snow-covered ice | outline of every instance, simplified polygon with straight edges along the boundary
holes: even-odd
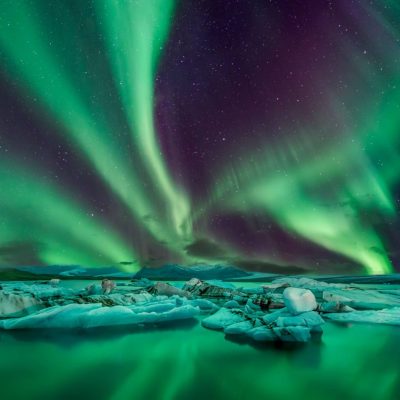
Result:
[[[380,324],[396,325],[400,325],[400,307],[393,308],[377,310],[372,310],[356,311],[345,313],[331,313],[326,315],[325,317],[331,320],[343,322],[358,322]]]
[[[284,290],[283,295],[283,299],[286,306],[290,313],[296,314],[316,310],[317,306],[316,300],[314,294],[310,290],[302,288],[289,287]]]
[[[242,322],[243,320],[242,315],[234,313],[229,309],[225,308],[220,308],[217,312],[210,316],[202,320],[202,325],[207,328],[212,329],[223,329],[228,326],[238,322]]]
[[[123,306],[104,307],[98,304],[70,304],[63,306],[56,306],[41,310],[33,314],[24,317],[4,320],[0,321],[0,327],[7,330],[14,329],[75,329],[80,328],[85,329],[90,328],[112,326],[147,324],[151,324],[192,318],[199,314],[199,308],[194,307],[190,304],[179,306],[169,304],[162,309],[135,310],[134,306],[129,307]]]
[[[29,313],[34,312],[42,308],[40,299],[39,301],[31,295],[27,294],[8,293],[2,290],[0,292],[0,317],[16,317],[29,314]]]
[[[39,283],[7,282],[0,283],[0,329],[81,329],[114,326],[128,326],[154,324],[177,320],[200,318],[203,327],[221,331],[227,335],[237,335],[257,341],[289,341],[306,342],[317,332],[321,332],[326,320],[400,325],[400,290],[395,287],[364,287],[360,285],[327,283],[307,278],[286,277],[277,279],[270,284],[252,288],[240,287],[216,280],[204,281],[194,277],[181,286],[163,282],[154,282],[144,278],[138,281],[115,284],[109,279],[102,281],[108,283],[105,291],[100,281],[81,288],[71,289],[63,282],[50,281]]]

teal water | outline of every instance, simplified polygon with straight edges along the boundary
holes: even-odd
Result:
[[[71,332],[0,332],[0,398],[6,400],[32,399],[43,400],[85,399],[138,399],[242,399],[373,400],[398,400],[400,396],[400,328],[388,326],[326,324],[321,338],[305,345],[286,347],[274,345],[255,346],[248,343],[238,343],[227,340],[222,333],[206,330],[197,321],[193,323],[148,330],[111,330]]]
[[[271,345],[257,348],[247,344],[239,344],[226,340],[222,333],[205,330],[199,324],[168,329],[134,332],[109,331],[105,332],[45,333],[2,333],[0,337],[0,386],[2,399],[222,399],[323,399],[398,400],[400,391],[400,328],[386,326],[354,325],[346,327],[327,323],[321,342],[312,342],[299,347],[281,348]]]

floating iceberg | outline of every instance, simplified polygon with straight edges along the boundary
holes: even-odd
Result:
[[[36,311],[43,307],[41,301],[28,294],[24,294],[8,293],[2,290],[0,293],[0,317],[16,317],[26,315]]]
[[[170,284],[163,282],[157,282],[149,291],[150,293],[155,294],[170,296],[177,295],[187,297],[191,297],[191,295],[188,291],[180,289]]]
[[[247,321],[243,321],[235,323],[234,323],[225,327],[224,332],[229,335],[241,335],[245,334],[254,328],[252,321],[246,320]]]
[[[235,313],[231,310],[226,308],[220,308],[217,312],[210,316],[202,320],[202,326],[206,327],[206,328],[219,330],[223,329],[228,326],[243,321],[242,314]]]
[[[214,314],[206,318],[202,322],[203,326],[210,329],[223,330],[226,335],[246,335],[256,341],[293,341],[304,342],[310,340],[312,332],[321,332],[321,326],[325,322],[318,313],[313,311],[309,311],[295,315],[291,314],[286,308],[267,314],[260,318],[241,310],[234,310],[222,308]]]
[[[375,309],[382,309],[390,307],[400,307],[400,291],[381,292],[377,290],[354,288],[348,289],[332,289],[323,291],[322,296],[324,301],[330,302],[335,301],[353,308],[362,310]]]
[[[178,306],[170,304],[163,308],[158,310],[142,308],[136,311],[134,306],[129,307],[123,306],[103,307],[102,304],[70,304],[63,306],[56,306],[41,310],[33,314],[24,317],[4,320],[0,321],[0,327],[7,330],[16,329],[74,329],[81,328],[83,329],[101,327],[147,324],[156,324],[164,322],[188,319],[193,318],[199,314],[199,308],[189,304]]]
[[[307,342],[311,337],[311,329],[303,326],[290,326],[286,327],[276,327],[272,328],[277,337],[282,341],[289,342]]]
[[[277,341],[278,337],[274,331],[275,330],[262,326],[264,327],[259,327],[252,329],[247,332],[247,335],[251,338],[256,341],[268,342],[269,341]]]
[[[256,341],[287,341],[304,342],[310,340],[314,333],[321,332],[325,319],[348,322],[364,322],[400,325],[400,290],[395,287],[372,288],[343,284],[330,284],[306,278],[287,277],[276,280],[271,284],[253,288],[236,287],[229,283],[217,281],[204,281],[194,278],[185,283],[182,288],[165,282],[153,282],[144,278],[139,281],[114,284],[111,280],[109,291],[97,283],[81,289],[67,289],[64,282],[32,283],[0,283],[0,329],[63,329],[92,328],[112,326],[131,326],[147,324],[157,324],[170,321],[192,319],[202,315],[202,327],[222,331],[227,335],[237,335]]]
[[[310,290],[302,288],[289,287],[284,290],[283,294],[283,298],[285,305],[289,311],[294,314],[299,314],[301,313],[315,310],[317,308],[317,304],[316,299],[314,295]]]
[[[331,320],[343,322],[358,322],[380,324],[396,325],[400,325],[400,307],[395,307],[395,308],[376,310],[355,311],[346,313],[334,313],[326,314],[325,317]]]
[[[293,326],[303,326],[310,327],[319,326],[325,323],[324,321],[318,313],[313,311],[309,311],[295,316],[279,316],[276,320],[276,324],[278,327]]]
[[[344,284],[328,283],[320,281],[305,277],[281,277],[283,278],[278,278],[272,281],[272,283],[267,285],[263,285],[263,287],[268,288],[291,287],[300,288],[317,289],[329,287],[335,287],[340,288],[348,286]]]

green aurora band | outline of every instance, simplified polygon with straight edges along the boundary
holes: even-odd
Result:
[[[120,128],[109,121],[111,112],[96,111],[97,102],[91,103],[86,91],[93,90],[85,79],[85,70],[93,68],[88,61],[79,77],[65,66],[65,54],[58,53],[56,49],[65,48],[65,42],[56,43],[60,38],[52,34],[51,21],[40,21],[40,9],[33,9],[31,2],[21,1],[17,8],[12,0],[0,4],[1,15],[6,15],[9,23],[0,25],[0,45],[6,57],[5,61],[10,73],[17,79],[23,91],[28,90],[39,100],[42,111],[47,112],[62,125],[78,151],[88,158],[97,172],[109,186],[131,210],[134,221],[139,222],[157,240],[168,244],[170,250],[181,250],[183,240],[190,240],[189,205],[181,190],[175,186],[168,174],[155,137],[152,108],[153,100],[153,84],[157,61],[169,28],[174,6],[174,1],[151,0],[144,2],[133,2],[129,1],[109,2],[98,1],[99,14],[104,14],[100,20],[110,27],[110,58],[117,61],[116,70],[117,84],[121,82],[120,88],[131,127],[133,144],[128,151],[112,138]],[[129,159],[140,160],[138,169],[150,174],[152,187],[148,193],[143,186],[143,181],[129,161]],[[155,204],[150,193],[159,187],[164,197]],[[69,21],[68,27],[73,26],[73,16],[64,8],[62,18]],[[168,205],[164,211],[159,203]],[[117,40],[118,46],[112,44],[112,40]],[[116,47],[121,50],[112,51]],[[185,260],[190,259],[183,254]]]
[[[245,157],[243,163],[229,166],[216,183],[214,192],[209,201],[208,209],[220,207],[226,211],[230,208],[244,213],[256,210],[266,211],[283,227],[323,247],[343,255],[363,265],[369,274],[381,274],[394,272],[380,237],[374,226],[374,222],[362,217],[370,213],[389,221],[395,218],[396,208],[392,192],[400,176],[400,156],[397,145],[400,122],[400,111],[399,76],[395,65],[391,66],[397,73],[383,77],[380,68],[371,66],[365,72],[365,65],[353,60],[354,78],[361,76],[365,85],[380,93],[378,100],[365,105],[366,109],[354,116],[347,115],[346,124],[352,132],[347,132],[324,148],[318,141],[314,126],[299,135],[262,152],[255,149]],[[324,121],[314,121],[319,132],[330,135]],[[343,116],[350,113],[332,102],[332,111]],[[387,83],[388,91],[380,91],[383,81]],[[387,65],[391,65],[391,55],[386,54]],[[379,169],[370,161],[378,160]]]
[[[45,175],[36,170],[34,175],[27,172],[33,168],[25,164],[24,168],[2,159],[0,163],[0,179],[7,191],[3,192],[0,198],[0,208],[2,212],[2,223],[0,229],[0,236],[7,242],[35,242],[39,247],[41,259],[50,264],[76,264],[85,263],[89,265],[113,263],[121,259],[136,259],[132,249],[117,233],[112,231],[105,223],[93,218],[88,212],[84,212],[82,205],[78,203],[60,188],[55,188],[48,184],[45,178],[37,178]],[[45,239],[45,243],[40,242]]]
[[[94,1],[97,23],[91,32],[80,31],[72,10],[48,5],[54,18],[48,20],[42,16],[40,3],[4,0],[0,5],[0,55],[6,74],[15,81],[22,96],[30,97],[37,113],[43,113],[62,127],[55,132],[87,160],[94,172],[130,211],[131,222],[156,245],[186,264],[205,260],[187,254],[186,245],[210,233],[203,231],[195,232],[194,226],[200,226],[217,211],[228,213],[232,211],[245,215],[255,210],[271,217],[285,230],[360,264],[371,274],[391,273],[393,269],[375,221],[364,217],[370,212],[389,223],[396,215],[396,204],[392,194],[400,176],[398,144],[400,121],[400,68],[392,59],[393,52],[399,53],[398,40],[400,33],[390,19],[369,9],[374,21],[388,36],[391,53],[380,50],[380,43],[368,35],[367,26],[359,27],[386,65],[384,72],[380,63],[354,56],[355,51],[348,42],[337,43],[349,60],[354,78],[373,92],[361,109],[353,106],[349,112],[338,99],[343,97],[339,90],[327,89],[331,113],[344,121],[343,134],[321,144],[318,140],[318,134],[330,135],[335,127],[328,129],[322,115],[294,138],[290,133],[278,143],[246,144],[240,148],[239,162],[215,166],[215,181],[201,202],[192,202],[191,197],[169,170],[158,142],[154,114],[154,89],[158,65],[173,21],[176,4],[174,0],[118,1]],[[1,226],[1,242],[27,241],[47,244],[39,249],[41,259],[48,264],[74,264],[97,265],[116,264],[124,260],[137,260],[128,268],[139,269],[143,257],[139,246],[132,245],[104,219],[90,217],[90,211],[62,186],[39,178],[44,175],[40,167],[28,165],[15,154],[12,159],[0,160],[0,186],[8,188],[0,197]],[[88,57],[76,54],[76,46],[83,53],[92,47],[93,39],[104,51],[109,65],[97,65],[93,49]],[[66,40],[72,27],[76,28],[80,43]],[[348,103],[354,105],[360,95],[348,95]],[[96,39],[96,29],[102,29],[102,40]],[[399,7],[392,1],[398,16]],[[99,80],[105,89],[98,90]],[[62,18],[63,24],[57,24],[57,18]]]
[[[147,167],[154,186],[158,188],[161,196],[165,199],[168,205],[167,214],[170,218],[166,225],[172,227],[177,235],[189,238],[191,229],[189,217],[190,211],[188,200],[185,196],[184,192],[173,183],[161,154],[155,132],[153,110],[153,104],[154,84],[157,62],[168,32],[174,7],[174,0],[153,0],[142,2],[109,2],[99,1],[107,27],[110,60],[114,67],[116,79],[120,86],[122,99],[131,128],[132,138],[145,166]]]

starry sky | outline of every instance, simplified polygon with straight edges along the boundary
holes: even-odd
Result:
[[[89,266],[117,266],[126,272],[173,262],[188,266],[201,263],[234,265],[254,271],[293,273],[358,273],[381,274],[399,271],[400,133],[400,4],[395,0],[339,0],[335,1],[285,0],[1,0],[0,13],[0,266],[74,264]]]

